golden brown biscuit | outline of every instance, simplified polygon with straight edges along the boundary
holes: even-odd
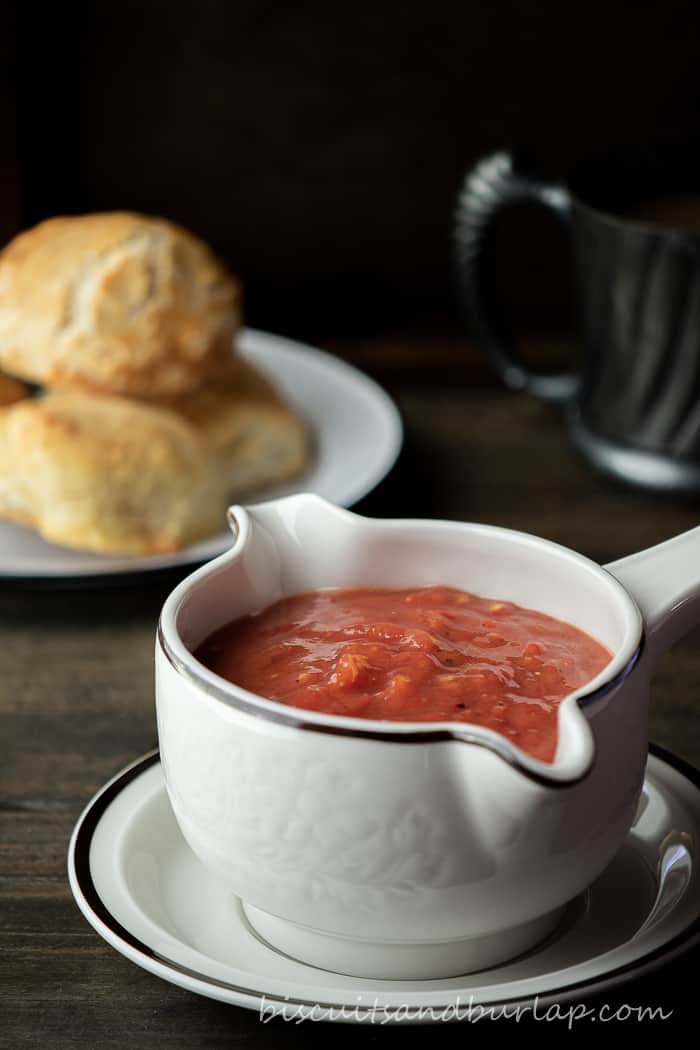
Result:
[[[168,403],[179,416],[194,425],[219,463],[223,483],[230,495],[230,501],[264,486],[280,482],[299,473],[310,457],[310,441],[307,428],[294,411],[284,404],[269,381],[241,357],[231,358],[226,376],[215,385],[204,386],[199,391]]]
[[[0,367],[15,375],[44,385],[151,398],[174,396],[192,391],[224,367],[240,320],[240,286],[199,239],[170,221],[124,212],[52,218],[17,236],[0,255]]]
[[[227,496],[218,471],[211,470],[208,449],[194,427],[168,410],[120,398],[69,392],[52,392],[36,399],[23,401],[0,410],[0,516],[37,528],[45,539],[70,547],[102,552],[155,553],[172,551],[224,527]]]
[[[259,487],[284,480],[299,471],[308,460],[309,444],[305,425],[279,399],[270,384],[243,360],[230,363],[227,379],[216,387],[207,387],[186,397],[158,405],[117,397],[56,390],[0,409],[0,516],[34,528],[47,540],[70,547],[108,553],[159,553],[173,551],[225,528],[225,507]]]

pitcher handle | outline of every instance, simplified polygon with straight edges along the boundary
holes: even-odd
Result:
[[[571,202],[567,190],[561,186],[548,184],[516,172],[509,152],[499,152],[481,160],[467,175],[458,198],[455,231],[456,260],[461,295],[468,319],[474,328],[482,346],[506,384],[515,390],[525,390],[542,399],[559,402],[574,396],[580,384],[576,372],[536,372],[529,367],[511,340],[500,331],[497,319],[486,303],[481,284],[481,266],[484,243],[490,225],[503,210],[514,204],[533,203],[548,208],[568,226]]]

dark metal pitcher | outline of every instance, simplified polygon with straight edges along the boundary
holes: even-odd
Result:
[[[659,490],[686,492],[700,491],[700,230],[679,229],[615,212],[581,197],[576,185],[550,185],[517,173],[510,155],[502,151],[480,161],[467,176],[459,196],[456,231],[458,266],[465,307],[482,345],[507,385],[564,405],[572,439],[590,463],[618,479]],[[560,374],[535,373],[527,366],[512,343],[502,337],[485,303],[480,284],[480,263],[485,234],[493,218],[507,205],[534,202],[552,209],[570,231],[579,333],[579,363],[576,372]],[[700,216],[700,179],[694,188]]]

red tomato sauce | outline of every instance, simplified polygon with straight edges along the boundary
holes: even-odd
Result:
[[[596,676],[612,657],[595,639],[569,624],[509,602],[480,597],[445,586],[406,589],[360,588],[316,591],[284,598],[261,612],[226,625],[207,638],[194,654],[205,666],[222,677],[254,693],[297,708],[360,718],[418,722],[455,721],[481,725],[499,732],[534,757],[551,763],[556,749],[558,701]]]

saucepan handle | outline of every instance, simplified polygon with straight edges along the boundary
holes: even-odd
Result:
[[[609,564],[605,568],[618,579],[636,601],[644,618],[647,646],[652,655],[659,655],[690,629],[700,623],[700,526],[653,547]]]

